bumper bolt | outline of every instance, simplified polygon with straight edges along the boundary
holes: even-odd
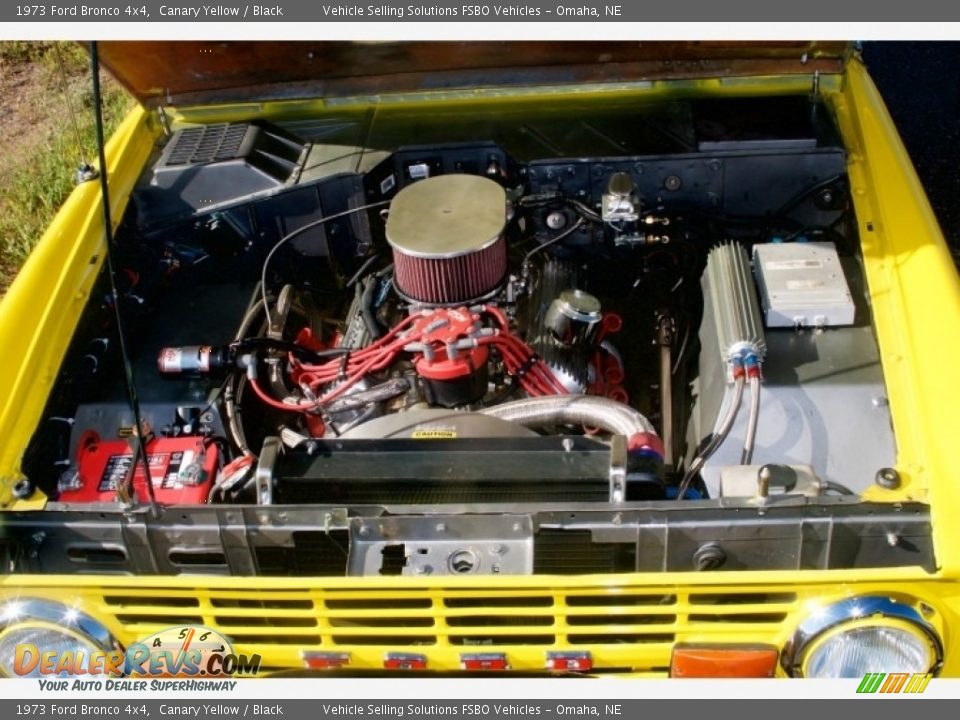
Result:
[[[883,488],[893,490],[901,487],[901,477],[897,470],[893,468],[882,468],[875,474],[875,483]]]
[[[12,489],[12,494],[17,498],[21,499],[29,497],[33,493],[34,489],[33,483],[27,479],[22,479],[15,483]]]
[[[720,545],[714,542],[702,544],[695,552],[693,558],[694,568],[698,571],[704,571],[717,569],[723,565],[726,559],[726,555]]]

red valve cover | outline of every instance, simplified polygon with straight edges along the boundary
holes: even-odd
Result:
[[[214,444],[205,444],[206,439],[197,435],[173,438],[155,438],[147,443],[147,452],[152,483],[157,502],[164,505],[181,504],[203,504],[206,500],[218,467],[218,447]],[[128,475],[134,456],[131,446],[124,440],[100,441],[97,437],[81,443],[78,456],[79,487],[61,491],[59,497],[60,502],[112,502],[116,500],[116,485]],[[142,464],[138,462],[134,475],[133,484],[138,500],[145,501],[148,497]]]

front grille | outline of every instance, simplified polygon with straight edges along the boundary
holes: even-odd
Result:
[[[413,649],[428,657],[430,669],[458,669],[461,653],[488,648],[507,654],[513,669],[542,669],[547,650],[589,651],[597,671],[625,671],[658,674],[668,667],[674,642],[764,642],[780,645],[783,622],[799,605],[795,593],[746,593],[739,591],[682,592],[630,589],[615,590],[605,587],[476,589],[452,587],[306,587],[277,590],[253,587],[168,589],[135,586],[94,594],[88,599],[121,630],[125,643],[180,623],[192,622],[217,628],[233,640],[237,652],[262,654],[272,667],[303,667],[301,651],[348,651],[352,667],[382,667],[385,653]]]

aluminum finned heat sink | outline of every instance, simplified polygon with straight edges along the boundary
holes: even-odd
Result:
[[[710,251],[702,281],[705,303],[711,308],[720,352],[724,363],[731,363],[738,360],[744,361],[752,355],[761,363],[766,355],[766,348],[761,314],[752,276],[749,257],[744,247],[737,243],[727,243],[716,247]]]

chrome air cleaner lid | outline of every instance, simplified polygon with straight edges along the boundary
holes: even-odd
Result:
[[[393,248],[409,256],[436,259],[457,257],[480,251],[497,242],[503,232],[506,221],[506,195],[504,189],[496,182],[485,177],[461,174],[432,177],[407,186],[398,193],[391,204],[386,226],[386,238]]]

